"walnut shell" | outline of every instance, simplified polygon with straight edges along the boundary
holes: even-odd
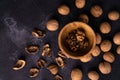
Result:
[[[89,72],[88,73],[88,78],[91,80],[99,80],[99,74],[95,71],[91,71]]]
[[[50,57],[51,55],[51,49],[49,44],[45,44],[43,47],[42,52],[42,56],[45,56]]]
[[[118,11],[110,11],[108,14],[108,18],[113,21],[115,21],[119,19],[120,17],[120,15]]]
[[[97,56],[99,56],[101,51],[99,47],[96,45],[94,49],[92,50],[91,54],[96,57]]]
[[[72,70],[71,75],[71,79],[74,80],[82,80],[83,76],[83,74],[81,70],[77,68],[76,68]]]
[[[96,44],[100,44],[102,42],[102,38],[100,34],[98,33],[96,33]]]
[[[86,1],[87,0],[75,0],[75,6],[80,9],[84,7],[85,7]]]
[[[56,75],[58,72],[58,66],[54,64],[52,64],[48,66],[47,69],[54,75]]]
[[[110,52],[106,52],[105,54],[104,52],[103,58],[104,60],[110,63],[113,63],[115,60],[115,56]]]
[[[36,45],[29,45],[31,46],[27,46],[25,49],[25,51],[29,54],[35,54],[39,51],[39,47]]]
[[[55,31],[59,28],[59,24],[57,20],[49,20],[46,24],[46,28],[50,31]]]
[[[103,52],[107,52],[112,48],[112,44],[111,41],[107,40],[103,40],[101,44],[100,43],[100,47]]]
[[[61,57],[57,57],[56,59],[55,57],[55,60],[58,66],[62,68],[64,68],[65,65],[63,59]]]
[[[70,12],[70,10],[68,6],[66,5],[60,5],[62,6],[58,7],[58,13],[62,15],[68,15]]]
[[[115,34],[113,38],[113,42],[117,45],[120,45],[120,32],[119,32]]]
[[[82,56],[80,59],[80,61],[85,63],[90,61],[92,59],[92,55],[89,54],[89,55]]]
[[[35,68],[31,68],[29,72],[30,73],[30,77],[34,77],[38,76],[39,72],[39,69]]]
[[[45,67],[46,61],[42,59],[41,59],[37,61],[37,65],[39,68],[44,67]]]
[[[33,32],[32,30],[32,35],[36,38],[41,38],[45,36],[46,35],[42,32],[44,31],[38,30],[34,30]]]
[[[15,64],[13,68],[13,70],[19,70],[23,68],[25,66],[26,62],[25,60],[18,60]]]
[[[91,7],[90,11],[92,15],[93,16],[97,18],[101,16],[103,13],[103,12],[102,8],[98,5],[95,5]]]
[[[116,50],[117,54],[119,54],[120,56],[120,46],[118,46]]]
[[[111,71],[111,67],[110,63],[106,62],[101,62],[99,65],[99,69],[102,74],[109,74]]]
[[[106,34],[110,33],[111,29],[111,26],[108,22],[104,22],[100,24],[100,29],[101,33]]]
[[[64,54],[61,50],[60,52],[59,50],[58,55],[59,56],[63,58],[67,58],[66,54],[65,56]]]
[[[63,79],[60,75],[56,75],[54,79],[55,80],[63,80]]]

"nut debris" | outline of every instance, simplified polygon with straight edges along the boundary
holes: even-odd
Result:
[[[42,59],[41,59],[37,61],[37,65],[39,68],[44,67],[45,67],[46,61]]]
[[[65,66],[63,59],[61,57],[57,57],[56,59],[55,57],[55,60],[58,66],[62,68],[64,68],[64,64]]]
[[[30,73],[30,77],[34,77],[38,76],[39,72],[39,69],[35,68],[31,68],[29,72]]]
[[[63,80],[61,76],[60,75],[56,75],[54,79],[55,80]]]
[[[33,32],[32,30],[32,35],[36,38],[41,38],[45,36],[45,35],[42,30],[34,30]]]
[[[32,46],[27,46],[25,49],[26,52],[30,54],[35,54],[39,51],[39,47],[35,45],[30,45]]]
[[[54,64],[52,64],[48,66],[47,69],[54,75],[56,75],[58,72],[58,66]]]
[[[66,54],[65,56],[64,53],[61,51],[59,51],[58,54],[58,56],[65,58],[67,58]]]
[[[50,57],[51,55],[51,49],[49,44],[45,44],[43,47],[42,52],[42,56],[45,56]]]

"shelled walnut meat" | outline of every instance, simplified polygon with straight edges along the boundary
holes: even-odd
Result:
[[[39,46],[35,45],[29,45],[31,46],[27,46],[25,49],[25,51],[29,54],[36,54],[39,50]]]

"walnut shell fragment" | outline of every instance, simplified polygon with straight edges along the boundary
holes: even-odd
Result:
[[[50,57],[51,55],[51,49],[49,44],[45,44],[43,47],[42,52],[42,56],[45,56]]]
[[[65,66],[63,59],[61,57],[57,57],[56,59],[55,57],[55,60],[58,66],[62,68],[64,68],[64,64]]]
[[[27,46],[25,49],[25,51],[29,54],[35,54],[39,51],[39,47],[36,45],[30,45],[32,46]]]
[[[39,72],[39,69],[35,68],[31,68],[29,72],[30,73],[30,77],[34,77],[38,76]]]
[[[60,75],[56,75],[54,79],[55,80],[63,80],[61,76]]]
[[[66,54],[65,56],[64,53],[61,51],[59,51],[58,54],[58,56],[65,58],[67,58]]]
[[[58,72],[58,66],[54,64],[52,64],[48,66],[47,69],[54,75],[56,75]]]
[[[37,65],[39,68],[44,67],[45,67],[46,61],[42,59],[41,59],[37,61]]]
[[[34,30],[33,32],[32,30],[32,35],[36,38],[41,38],[45,36],[46,35],[42,32],[44,31],[38,30]]]
[[[14,64],[13,70],[19,70],[23,68],[25,66],[26,62],[25,60],[18,60],[15,65]]]

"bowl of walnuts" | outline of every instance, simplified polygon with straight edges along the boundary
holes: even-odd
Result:
[[[58,39],[58,44],[60,49],[63,53],[65,55],[69,58],[75,59],[79,59],[88,54],[91,54],[91,52],[95,46],[96,44],[96,37],[94,32],[92,28],[88,25],[85,23],[76,21],[74,22],[69,23],[63,27],[59,34]]]

